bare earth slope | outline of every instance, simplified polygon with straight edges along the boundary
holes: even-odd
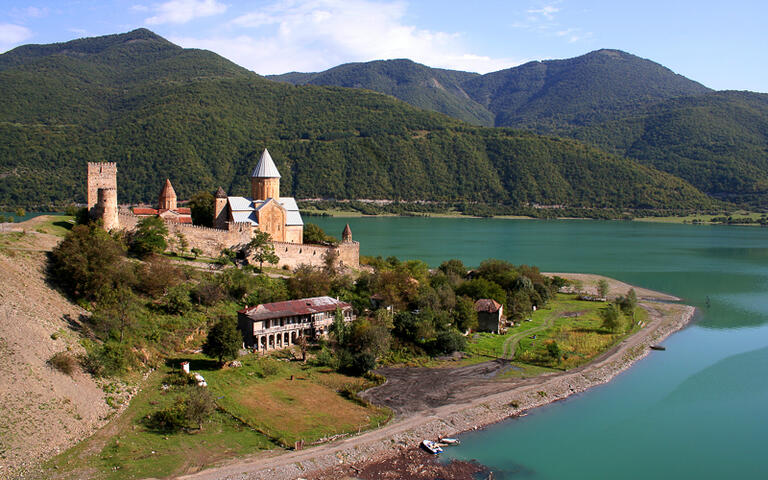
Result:
[[[0,478],[18,478],[22,471],[69,447],[92,432],[112,409],[106,405],[104,393],[91,377],[78,369],[71,377],[49,367],[45,362],[56,353],[70,349],[75,353],[80,351],[77,334],[71,330],[64,316],[77,319],[83,311],[47,285],[45,279],[45,252],[58,242],[58,237],[29,232],[20,240],[0,249]]]

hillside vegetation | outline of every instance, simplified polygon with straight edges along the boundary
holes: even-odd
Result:
[[[166,176],[171,179],[181,199],[195,192],[223,186],[230,194],[246,194],[248,174],[262,148],[268,146],[282,174],[282,192],[301,198],[357,198],[476,202],[490,204],[565,204],[572,207],[591,207],[696,209],[710,207],[712,201],[685,181],[577,142],[501,129],[475,127],[432,112],[421,110],[380,94],[337,87],[295,86],[265,80],[210,52],[179,48],[146,29],[52,45],[20,47],[0,56],[0,92],[6,100],[0,107],[0,204],[28,206],[84,202],[85,161],[118,161],[119,202],[153,202]]]
[[[461,71],[449,88],[438,88],[445,84],[446,72],[403,60],[344,65],[316,74],[291,74],[269,77],[281,81],[365,88],[390,94],[416,106],[444,113],[471,123],[528,129],[534,132],[572,137],[682,178],[713,197],[758,207],[768,207],[766,180],[768,173],[768,95],[749,92],[715,92],[656,63],[621,51],[603,49],[572,59],[529,62],[520,66],[483,75],[472,75]],[[448,99],[440,103],[424,101],[428,96],[453,96],[454,101],[481,107],[473,116],[447,108]]]
[[[268,79],[300,85],[337,86],[366,89],[388,94],[417,107],[446,114],[475,125],[494,126],[494,114],[484,106],[472,99],[462,87],[463,82],[479,76],[479,74],[466,72],[432,68],[419,64],[407,59],[375,61],[366,63],[353,63],[341,65],[320,73],[302,73],[296,72],[280,75],[267,76]]]

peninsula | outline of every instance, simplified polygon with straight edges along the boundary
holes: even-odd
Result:
[[[635,287],[637,308],[615,332],[605,329],[598,312],[608,304],[621,304],[632,286],[594,276],[557,273],[541,274],[497,261],[484,262],[459,293],[468,293],[493,271],[525,272],[525,278],[565,285],[545,305],[520,317],[514,308],[525,300],[521,297],[504,309],[504,333],[471,333],[456,354],[437,353],[437,339],[450,343],[451,337],[433,332],[429,343],[407,343],[404,329],[409,321],[444,329],[434,317],[400,315],[395,318],[389,353],[382,349],[373,373],[360,378],[350,371],[364,352],[340,345],[332,325],[327,347],[310,349],[305,363],[296,336],[285,342],[285,348],[240,357],[241,367],[223,368],[196,350],[205,339],[207,318],[242,306],[272,299],[283,288],[301,299],[314,293],[306,287],[324,284],[314,269],[279,270],[288,279],[273,278],[230,266],[206,274],[209,259],[182,254],[175,266],[150,257],[136,263],[143,284],[129,300],[133,310],[121,343],[119,324],[112,323],[107,337],[98,326],[104,314],[121,315],[104,299],[93,300],[86,312],[45,284],[45,252],[55,248],[73,225],[64,217],[40,217],[11,227],[1,235],[0,257],[11,276],[4,278],[4,336],[10,346],[8,361],[29,365],[34,378],[18,370],[3,397],[5,405],[18,405],[25,418],[6,415],[7,426],[36,419],[35,424],[63,421],[72,424],[54,435],[26,428],[8,439],[6,455],[15,471],[24,471],[33,478],[65,478],[69,475],[101,476],[111,469],[127,476],[167,476],[271,478],[323,478],[363,471],[395,456],[408,459],[422,438],[454,434],[508,418],[605,382],[648,353],[648,347],[685,325],[693,315],[693,308],[669,302],[676,298]],[[182,360],[204,376],[219,411],[201,421],[201,430],[184,420],[180,429],[149,422],[186,395],[177,375]],[[392,282],[402,275],[401,288],[418,283],[425,285],[461,268],[458,261],[447,262],[430,273],[421,262],[366,259],[374,274],[363,272],[357,282],[377,290],[376,276]],[[191,306],[178,296],[179,286],[167,272],[180,267],[194,280],[186,286]],[[57,362],[63,350],[80,359],[67,374]],[[357,339],[362,325],[376,326],[371,310],[348,331]],[[109,351],[141,341],[145,352],[122,350],[122,358],[109,357]],[[379,305],[396,304],[401,292],[380,291]],[[19,398],[13,384],[39,390],[40,397]],[[149,280],[160,273],[175,286],[166,290]],[[81,400],[68,397],[72,381],[80,385]],[[574,331],[591,329],[589,342],[574,337]],[[193,463],[176,456],[181,452],[198,452]],[[60,402],[71,407],[53,410],[36,406]],[[534,292],[522,278],[512,289]],[[462,322],[457,306],[452,307],[454,326]],[[601,288],[610,292],[606,302],[598,302]],[[23,312],[39,312],[35,318],[22,318]],[[337,273],[332,284],[347,285]],[[420,298],[430,298],[430,290],[422,290]],[[244,280],[247,293],[236,293]],[[148,331],[143,315],[155,325]],[[216,300],[219,287],[226,298]],[[155,345],[149,333],[162,341]],[[53,381],[54,391],[43,384]],[[552,353],[553,343],[562,351]]]

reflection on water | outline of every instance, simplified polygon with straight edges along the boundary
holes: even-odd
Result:
[[[534,479],[655,478],[766,478],[768,459],[763,450],[768,441],[768,273],[768,229],[745,227],[672,225],[625,222],[396,218],[363,218],[337,219],[308,217],[332,234],[338,234],[348,221],[363,254],[422,259],[434,267],[448,258],[458,258],[472,266],[489,257],[540,266],[544,271],[586,272],[602,274],[644,287],[671,293],[700,308],[696,323],[665,341],[666,352],[654,352],[611,382],[565,401],[535,410],[528,416],[462,435],[462,446],[446,451],[445,458],[475,459],[501,473],[496,478]]]

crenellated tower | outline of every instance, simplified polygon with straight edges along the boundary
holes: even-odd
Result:
[[[87,206],[89,214],[93,219],[99,219],[103,220],[104,228],[108,230],[119,228],[119,222],[117,200],[116,163],[112,162],[88,162],[87,167]]]
[[[87,207],[89,211],[97,204],[98,198],[98,189],[103,188],[117,189],[116,176],[117,170],[116,163],[112,162],[88,162],[87,167]]]
[[[277,199],[280,198],[280,180],[281,176],[274,163],[271,156],[266,148],[265,148],[256,167],[251,176],[251,195],[253,200],[265,200],[269,198]]]

